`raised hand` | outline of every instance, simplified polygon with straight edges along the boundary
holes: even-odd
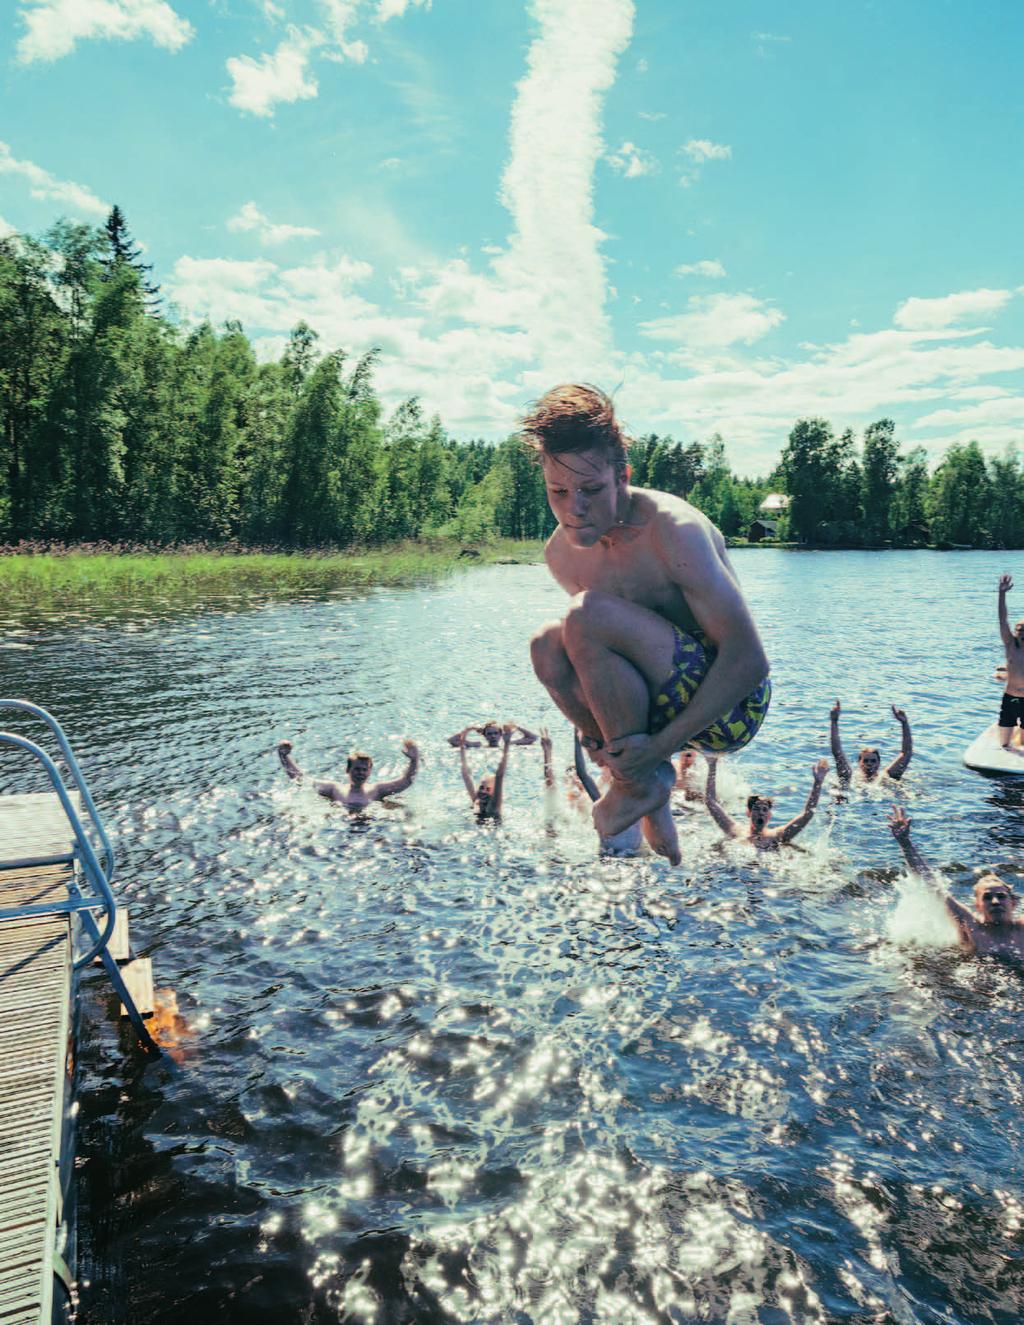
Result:
[[[902,724],[906,724],[908,720],[905,710],[899,708],[895,705],[891,705],[892,712],[895,719]]]
[[[829,764],[827,759],[822,758],[815,763],[812,767],[812,771],[815,782],[820,786],[828,772]]]
[[[841,713],[841,707],[840,700],[837,698],[830,712],[830,720],[834,722],[838,721]]]
[[[278,755],[287,755],[293,748],[293,743],[289,740],[281,740],[277,746]]]
[[[546,759],[550,756],[552,749],[552,742],[547,727],[541,727],[539,733],[542,750]]]
[[[999,584],[999,590],[1000,594],[1004,594],[1013,589],[1013,583],[1012,576],[1008,574],[1004,574],[1000,577]]]
[[[887,821],[894,838],[899,839],[909,834],[912,820],[900,806],[894,805]]]
[[[418,760],[419,756],[419,749],[415,742],[410,738],[406,738],[403,742],[402,749],[403,754],[408,758],[412,760]]]

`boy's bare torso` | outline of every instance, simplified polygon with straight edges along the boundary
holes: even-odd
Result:
[[[1006,665],[1006,673],[1005,692],[1014,697],[1024,697],[1024,648],[1015,643],[1005,647]]]
[[[632,488],[629,519],[591,548],[572,547],[560,527],[549,539],[546,549],[547,564],[558,583],[572,595],[587,589],[599,590],[645,607],[688,632],[698,625],[677,579],[673,577],[654,531],[659,528],[699,525],[710,533],[715,552],[731,579],[736,582],[735,572],[727,558],[724,539],[716,528],[691,504],[667,494]]]

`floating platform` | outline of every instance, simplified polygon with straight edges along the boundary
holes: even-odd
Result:
[[[1005,749],[1000,742],[998,725],[994,724],[985,730],[964,752],[963,759],[965,766],[975,771],[992,774],[1024,776],[1024,748],[1015,741],[1013,750]]]

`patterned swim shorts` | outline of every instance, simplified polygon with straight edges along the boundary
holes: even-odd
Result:
[[[675,639],[672,674],[661,686],[650,710],[649,728],[652,733],[660,731],[683,712],[706,675],[718,652],[708,637],[698,630],[688,634],[673,624]],[[736,751],[747,745],[757,733],[767,713],[772,693],[770,679],[766,677],[748,697],[686,744],[717,754]]]

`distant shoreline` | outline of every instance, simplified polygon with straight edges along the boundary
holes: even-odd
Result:
[[[435,579],[471,566],[541,562],[543,555],[543,541],[500,539],[473,544],[437,539],[406,542],[381,548],[340,550],[272,551],[234,547],[189,547],[158,550],[130,545],[38,545],[0,548],[0,594],[19,602],[49,598],[65,600],[77,593],[140,596],[145,594],[239,588],[270,591],[401,585]]]

